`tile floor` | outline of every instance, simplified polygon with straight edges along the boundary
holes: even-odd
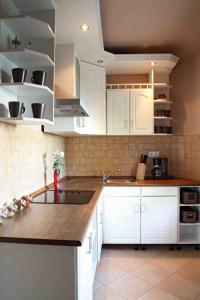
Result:
[[[112,246],[103,248],[100,262],[97,268],[94,285],[94,300],[122,300],[126,299],[131,300],[200,300],[200,252],[191,247],[185,247],[180,251],[169,251],[168,246],[148,246],[146,251],[135,251],[129,246]]]

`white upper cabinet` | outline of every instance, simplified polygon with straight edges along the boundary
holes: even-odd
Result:
[[[153,134],[153,94],[152,89],[136,89],[131,91],[125,90],[107,90],[107,135],[149,135]]]
[[[129,133],[129,92],[125,90],[119,90],[114,91],[107,91],[107,131],[108,135],[128,135]]]
[[[80,91],[80,96],[81,100],[86,108],[89,115],[89,117],[82,117],[78,119],[78,124],[80,128],[80,133],[85,134],[106,135],[106,88],[105,69],[96,65],[84,62],[81,62],[81,77],[80,84],[81,82]]]
[[[136,90],[130,91],[130,134],[133,135],[148,135],[153,134],[153,96],[152,89],[140,89]]]

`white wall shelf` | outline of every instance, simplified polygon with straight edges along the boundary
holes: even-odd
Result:
[[[172,120],[172,117],[158,116],[154,116],[154,119],[159,120]]]
[[[26,15],[18,15],[20,16],[16,16],[2,17],[1,19],[7,26],[11,31],[17,35],[20,40],[27,40],[42,39],[46,39],[55,38],[55,36],[49,24],[39,20]]]
[[[25,66],[26,64],[26,67],[33,66],[37,67],[44,66],[44,67],[49,66],[54,66],[54,63],[48,55],[40,52],[28,49],[6,50],[2,49],[1,51],[0,49],[0,54],[3,54],[7,59],[12,60],[12,62],[16,65],[21,66]]]
[[[196,223],[179,223],[180,226],[200,226],[200,223],[198,222]]]
[[[154,101],[155,105],[156,103],[161,104],[172,104],[172,101],[171,101],[164,99],[155,99]]]
[[[155,133],[152,135],[157,136],[172,136],[174,134],[168,133]]]
[[[164,83],[154,83],[153,86],[155,89],[170,89],[173,87],[171,85]]]
[[[55,94],[53,92],[53,91],[46,86],[39,85],[23,82],[25,83],[1,83],[0,86],[0,90],[3,89],[4,89],[4,91],[10,92],[16,95],[17,96],[22,97],[26,96],[27,97],[31,95],[31,94],[37,97],[38,96],[47,96]]]
[[[180,234],[179,244],[199,244],[200,242],[196,237],[195,235],[188,233],[184,233]]]
[[[190,206],[194,206],[199,207],[200,205],[200,204],[180,204],[180,206],[186,206],[186,207]]]
[[[16,125],[51,125],[54,123],[49,120],[45,119],[30,118],[26,117],[22,118],[1,118],[0,116],[0,121],[11,124]]]

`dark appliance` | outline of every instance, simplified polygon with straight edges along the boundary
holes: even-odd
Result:
[[[96,191],[86,190],[48,190],[35,197],[31,202],[35,203],[46,204],[62,204],[79,205],[83,205],[88,204],[91,200],[95,192]]]
[[[198,190],[196,190],[189,188],[183,188],[185,189],[181,189],[180,197],[181,199],[181,203],[186,204],[195,204],[199,203],[199,194]]]
[[[153,167],[151,171],[151,173],[154,179],[164,179],[169,178],[168,173],[168,159],[166,158],[154,158],[153,161]]]
[[[182,207],[181,210],[181,216],[180,216],[182,224],[183,223],[194,223],[198,222],[198,211],[190,207]]]

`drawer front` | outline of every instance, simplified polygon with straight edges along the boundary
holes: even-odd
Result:
[[[142,190],[142,196],[150,197],[153,196],[178,196],[178,187],[168,187],[164,186],[162,187],[143,187]]]
[[[119,197],[124,196],[140,196],[140,188],[138,187],[104,187],[104,196]]]

